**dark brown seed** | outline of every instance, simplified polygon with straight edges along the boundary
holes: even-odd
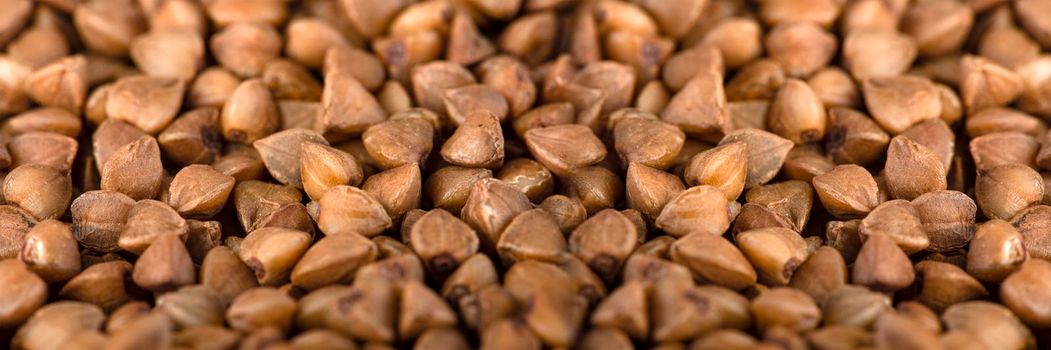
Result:
[[[1026,260],[1027,256],[1022,236],[1013,226],[1002,220],[994,219],[978,226],[969,245],[966,269],[969,274],[980,280],[990,282],[997,282],[1001,281],[1013,272]]]
[[[864,217],[879,204],[877,184],[869,172],[860,166],[852,165],[840,165],[828,172],[814,177],[812,181],[816,193],[826,210],[838,219],[847,219]]]
[[[787,285],[791,279],[796,269],[806,260],[807,254],[806,243],[798,233],[782,228],[765,228],[738,233],[735,239],[739,249],[757,270],[760,281],[769,285]]]
[[[928,148],[903,136],[898,136],[891,140],[887,153],[887,159],[884,171],[884,175],[888,190],[895,199],[911,200],[925,193],[945,190],[947,186],[946,176],[947,171],[939,157]]]
[[[701,232],[713,235],[722,235],[730,226],[725,193],[714,187],[702,185],[693,187],[680,193],[666,204],[655,221],[655,225],[669,234],[679,237],[696,232]]]

